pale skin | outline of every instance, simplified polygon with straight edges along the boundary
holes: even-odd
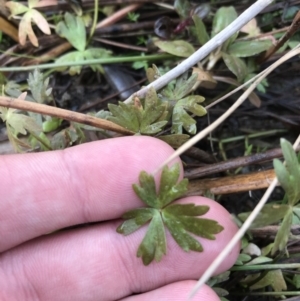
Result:
[[[144,206],[132,190],[132,183],[137,183],[139,172],[143,169],[151,174],[173,151],[168,145],[157,139],[146,137],[125,137],[90,143],[65,150],[33,154],[0,156],[0,187],[1,191],[0,216],[0,301],[42,301],[51,300],[94,301],[122,300],[131,301],[170,300],[185,300],[196,281],[235,233],[237,229],[228,212],[216,202],[200,197],[191,197],[178,200],[183,203],[207,204],[211,207],[205,217],[217,220],[225,229],[217,235],[214,241],[200,239],[204,249],[203,253],[192,252],[186,253],[179,248],[168,233],[167,236],[168,248],[167,254],[159,264],[155,262],[146,267],[142,263],[141,259],[136,257],[136,250],[146,232],[146,227],[126,237],[116,233],[116,227],[121,223],[120,216],[128,210]],[[209,287],[204,286],[193,300],[198,301],[218,301],[218,297]],[[239,246],[236,246],[216,273],[224,272],[233,265],[239,253]],[[95,223],[81,227],[55,232],[60,229],[85,223]]]

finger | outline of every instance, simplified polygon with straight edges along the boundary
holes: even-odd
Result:
[[[1,157],[0,164],[1,201],[0,206],[0,252],[33,238],[66,227],[77,224],[119,218],[125,211],[143,205],[133,191],[132,184],[138,182],[138,176],[141,170],[152,172],[173,152],[172,148],[160,140],[144,136],[142,137],[127,137],[107,140],[82,145],[62,151],[33,154],[6,156]]]
[[[2,267],[2,276],[0,273],[0,288],[7,288],[1,291],[4,296],[16,296],[16,300],[25,300],[23,296],[29,296],[27,300],[35,300],[36,295],[42,300],[71,301],[117,300],[133,294],[149,291],[173,282],[199,278],[236,232],[237,228],[227,211],[219,204],[209,199],[198,197],[188,197],[180,202],[207,205],[211,208],[203,217],[213,219],[217,219],[224,228],[222,232],[216,235],[216,240],[199,239],[204,249],[203,253],[195,252],[185,253],[176,243],[167,231],[167,254],[159,263],[153,262],[148,267],[143,266],[141,259],[136,257],[137,249],[145,234],[146,226],[130,235],[124,237],[116,232],[116,228],[121,221],[112,221],[78,229],[66,231],[36,239],[6,252],[0,256],[0,270]],[[236,260],[239,250],[238,244],[215,273],[220,273],[230,268]]]
[[[188,300],[188,297],[192,289],[196,284],[196,281],[189,280],[185,281],[182,281],[163,286],[155,290],[144,293],[137,295],[131,296],[123,299],[120,301],[151,301],[155,300],[164,301],[170,301],[168,300],[177,301]],[[217,295],[211,288],[206,285],[204,285],[195,296],[192,301],[221,301]]]

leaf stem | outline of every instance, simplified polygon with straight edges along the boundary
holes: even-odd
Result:
[[[300,292],[298,291],[281,291],[279,292],[252,292],[240,293],[230,292],[230,295],[239,296],[279,296],[299,296],[300,294]],[[296,299],[292,298],[295,301],[300,299]],[[288,300],[290,300],[289,298]]]
[[[300,268],[300,264],[298,263],[292,263],[288,264],[269,264],[253,265],[235,266],[230,269],[230,271],[246,271],[261,270],[265,270],[284,269],[298,269]]]
[[[94,0],[94,14],[92,28],[91,26],[89,38],[87,44],[89,44],[93,36],[97,25],[98,17],[99,7],[98,7],[99,5],[98,0]]]
[[[120,57],[114,57],[88,60],[72,62],[56,63],[42,64],[38,65],[39,69],[44,69],[64,67],[79,66],[85,65],[104,64],[122,63],[129,62],[141,61],[150,60],[164,60],[174,58],[174,56],[169,54],[155,54],[153,55],[138,56]],[[24,71],[30,71],[36,69],[37,67],[36,65],[29,65],[31,66],[13,67],[0,67],[1,72]]]
[[[37,103],[22,100],[4,96],[0,96],[0,106],[38,113],[45,115],[53,116],[70,121],[71,122],[76,122],[92,126],[106,130],[110,130],[124,135],[129,135],[134,133],[112,122],[107,120],[94,117],[93,116],[75,112],[59,108]]]
[[[51,146],[44,141],[37,135],[31,131],[29,133],[38,141],[48,150],[51,151],[49,150],[53,150]]]

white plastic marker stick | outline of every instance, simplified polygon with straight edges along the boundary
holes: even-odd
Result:
[[[136,95],[139,97],[143,97],[146,93],[149,87],[154,87],[157,91],[165,86],[172,80],[178,77],[207,56],[214,50],[220,46],[229,38],[238,31],[273,1],[274,0],[258,0],[251,6],[246,10],[235,20],[228,26],[210,40],[198,50],[185,60],[177,66],[159,78],[124,101],[126,103],[131,102],[133,96]]]

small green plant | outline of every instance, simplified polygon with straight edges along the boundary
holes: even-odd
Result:
[[[195,134],[197,130],[196,125],[196,120],[187,113],[187,111],[192,113],[199,117],[203,116],[207,113],[205,108],[198,104],[204,102],[204,97],[198,95],[194,95],[186,96],[191,93],[197,81],[197,73],[193,73],[189,78],[187,73],[186,72],[175,81],[170,83],[163,89],[158,94],[162,101],[166,102],[168,105],[168,110],[170,114],[172,121],[172,125],[171,132],[175,134],[182,134],[184,128],[189,134]],[[155,65],[147,70],[147,76],[149,81],[151,82],[160,77],[161,73]]]
[[[184,179],[178,183],[180,171],[178,162],[170,168],[166,166],[162,171],[158,194],[155,183],[154,177],[144,171],[140,172],[139,179],[140,185],[133,184],[133,189],[140,199],[149,207],[145,208],[140,208],[128,211],[122,216],[126,220],[117,228],[117,232],[126,235],[133,233],[147,223],[150,222],[147,232],[144,238],[138,248],[137,257],[141,257],[144,265],[148,265],[155,259],[158,263],[167,252],[167,245],[165,231],[165,225],[174,239],[181,248],[187,252],[191,250],[199,252],[203,251],[202,244],[188,233],[191,233],[206,239],[215,240],[215,234],[220,233],[224,228],[214,220],[196,217],[203,215],[209,211],[209,206],[197,206],[194,204],[170,204],[175,200],[185,194],[187,190],[188,180]]]
[[[127,19],[132,22],[137,22],[140,16],[140,14],[138,13],[133,12],[129,12],[127,15]]]
[[[39,133],[41,130],[41,128],[34,118],[21,113],[18,110],[10,108],[0,107],[0,117],[5,124],[6,125],[7,133],[9,140],[13,147],[17,151],[21,151],[22,147],[29,149],[30,145],[22,141],[18,137],[18,135],[21,134],[25,135],[27,132],[32,133]],[[25,99],[27,93],[25,92],[20,94],[18,98],[21,99]]]
[[[145,98],[141,100],[136,96],[133,102],[128,104],[119,102],[119,106],[110,103],[108,107],[112,115],[108,119],[138,134],[152,135],[160,132],[170,119],[172,122],[171,133],[175,135],[183,135],[183,128],[190,134],[195,134],[197,129],[196,126],[196,120],[186,112],[190,112],[198,116],[202,116],[206,114],[205,108],[198,104],[204,102],[204,97],[197,95],[186,96],[192,91],[197,79],[197,73],[193,73],[189,78],[187,72],[172,83],[157,93],[154,88],[149,89]],[[147,76],[150,82],[161,76],[157,66],[147,69]]]
[[[266,204],[252,225],[253,228],[273,224],[281,221],[280,227],[275,238],[271,254],[274,255],[277,251],[281,251],[285,250],[290,234],[292,224],[300,224],[300,203],[299,205],[300,197],[300,163],[292,146],[286,139],[281,139],[281,147],[286,164],[284,165],[279,159],[274,159],[274,167],[278,180],[286,193],[283,201],[279,203]],[[243,220],[244,220],[248,217],[250,213],[243,213],[238,216]]]
[[[60,57],[56,61],[56,63],[63,63],[73,61],[82,61],[92,59],[102,58],[106,58],[111,56],[111,52],[103,48],[92,48],[94,47],[87,48],[87,44],[86,31],[82,17],[71,14],[67,12],[64,16],[64,21],[61,21],[57,24],[56,29],[57,34],[67,39],[72,46],[77,50],[68,53]],[[72,76],[73,74],[80,73],[82,66],[75,66],[70,67],[69,72]],[[103,72],[101,65],[90,65],[91,69],[94,71],[99,70],[97,71]],[[62,71],[68,68],[58,68]]]

